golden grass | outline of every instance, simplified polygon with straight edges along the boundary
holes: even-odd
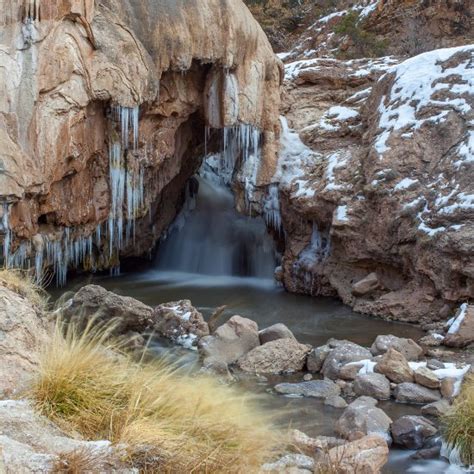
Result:
[[[11,269],[0,269],[0,284],[22,296],[29,300],[33,305],[40,309],[44,309],[46,307],[48,298],[46,293],[41,286],[34,281],[33,277],[26,272],[21,270]]]
[[[32,390],[32,396],[39,410],[70,432],[79,432],[89,440],[108,439],[117,444],[126,443],[130,464],[144,472],[255,472],[279,446],[282,439],[266,414],[262,412],[255,397],[247,396],[233,388],[221,385],[212,379],[183,372],[165,361],[135,363],[125,355],[116,355],[117,347],[108,340],[113,327],[94,329],[92,321],[81,334],[72,324],[65,330],[58,324],[51,343],[41,356],[40,375]]]
[[[458,449],[464,463],[469,466],[474,464],[474,376],[471,376],[464,382],[462,391],[454,403],[447,415],[442,418],[443,425],[444,437],[449,445]]]
[[[82,474],[102,471],[101,466],[105,465],[102,456],[86,448],[82,448],[60,454],[52,467],[52,472],[55,474]]]

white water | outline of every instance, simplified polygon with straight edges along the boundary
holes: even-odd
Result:
[[[159,270],[182,272],[197,274],[272,278],[275,266],[275,258],[272,238],[268,235],[264,221],[260,218],[251,218],[238,214],[234,207],[234,199],[232,193],[209,168],[204,168],[199,179],[199,192],[195,203],[191,196],[188,197],[186,206],[168,233],[168,238],[162,242],[157,259]]]

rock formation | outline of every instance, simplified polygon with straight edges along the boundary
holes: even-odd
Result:
[[[11,266],[35,266],[39,278],[45,265],[54,267],[58,283],[64,283],[68,267],[82,267],[86,269],[117,268],[121,255],[142,255],[149,251],[179,210],[188,179],[199,166],[206,145],[233,147],[234,160],[252,146],[259,151],[262,170],[255,178],[255,184],[266,184],[276,163],[281,67],[260,27],[240,0],[175,1],[171,0],[132,2],[125,0],[64,0],[60,2],[16,0],[0,16],[0,199],[4,260]]]

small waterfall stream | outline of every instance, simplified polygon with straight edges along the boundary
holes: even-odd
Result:
[[[234,207],[234,198],[231,190],[221,182],[218,176],[205,164],[198,177],[193,179],[188,187],[185,207],[170,229],[167,237],[161,244],[157,258],[157,266],[160,271],[172,271],[206,275],[226,276],[255,277],[269,279],[273,277],[275,262],[274,244],[262,218],[252,218],[239,214]]]

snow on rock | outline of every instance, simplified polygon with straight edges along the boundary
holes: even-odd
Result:
[[[452,318],[448,323],[449,327],[448,332],[448,334],[455,334],[458,332],[461,325],[466,315],[468,306],[467,303],[465,303],[461,305],[459,314],[456,318]]]
[[[327,162],[325,176],[327,184],[324,189],[327,190],[338,190],[343,189],[343,185],[337,184],[335,175],[335,171],[345,166],[347,163],[350,157],[347,152],[342,151],[338,151],[330,155],[326,158]]]
[[[465,115],[472,111],[468,99],[474,88],[474,44],[460,47],[434,50],[411,58],[398,65],[391,68],[387,73],[395,75],[395,81],[388,96],[384,96],[380,103],[379,110],[379,126],[380,132],[375,142],[375,149],[381,155],[390,149],[388,142],[391,133],[395,131],[406,132],[418,129],[427,122],[438,123],[445,120],[451,109]],[[466,57],[453,63],[447,63],[452,57],[463,52]]]
[[[405,178],[404,178],[396,185],[394,189],[397,191],[399,190],[403,190],[408,189],[414,186],[418,181],[417,179]]]
[[[335,220],[339,222],[348,222],[349,220],[347,213],[347,205],[341,205],[337,207],[335,213]]]

